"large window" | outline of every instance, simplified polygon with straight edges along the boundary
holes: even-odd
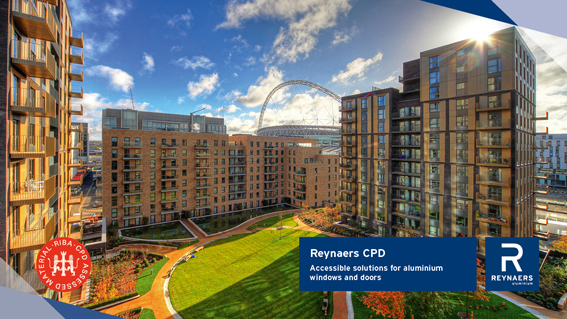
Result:
[[[437,118],[433,118],[431,119],[430,120],[430,129],[438,129],[439,127],[439,119]]]
[[[457,116],[456,119],[456,123],[457,127],[468,127],[468,116]]]
[[[460,99],[458,100],[457,101],[456,108],[457,110],[461,110],[468,109],[468,99]]]
[[[361,107],[362,109],[366,109],[367,108],[368,100],[369,99],[365,99],[361,100]]]
[[[488,61],[488,73],[491,74],[489,73],[501,72],[501,58],[496,58],[498,59],[493,59]]]
[[[439,72],[437,71],[435,72],[430,72],[430,84],[434,84],[439,83]]]
[[[488,78],[488,91],[494,91],[501,90],[502,88],[501,77],[494,77],[492,78]]]
[[[429,58],[429,65],[430,69],[438,68],[439,66],[439,56],[434,56]]]
[[[431,88],[430,89],[430,99],[435,99],[439,98],[439,88],[437,87],[433,87]]]

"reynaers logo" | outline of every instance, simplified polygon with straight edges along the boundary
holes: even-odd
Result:
[[[495,238],[490,237],[486,239],[486,289],[490,291],[535,291],[539,290],[539,240],[536,238]]]

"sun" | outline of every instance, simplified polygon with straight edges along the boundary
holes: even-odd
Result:
[[[472,23],[463,28],[460,33],[460,38],[465,39],[470,39],[479,43],[486,42],[490,40],[490,34],[494,32],[495,30],[494,26],[488,23]]]

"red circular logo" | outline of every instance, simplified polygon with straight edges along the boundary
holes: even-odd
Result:
[[[40,280],[49,288],[55,291],[62,292],[66,292],[74,290],[78,288],[86,282],[90,275],[92,265],[89,253],[81,243],[71,238],[62,237],[51,240],[40,249],[37,259],[37,270]]]

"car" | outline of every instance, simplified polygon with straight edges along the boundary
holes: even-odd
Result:
[[[102,206],[102,202],[98,200],[97,200],[93,203],[92,207],[95,208]]]

